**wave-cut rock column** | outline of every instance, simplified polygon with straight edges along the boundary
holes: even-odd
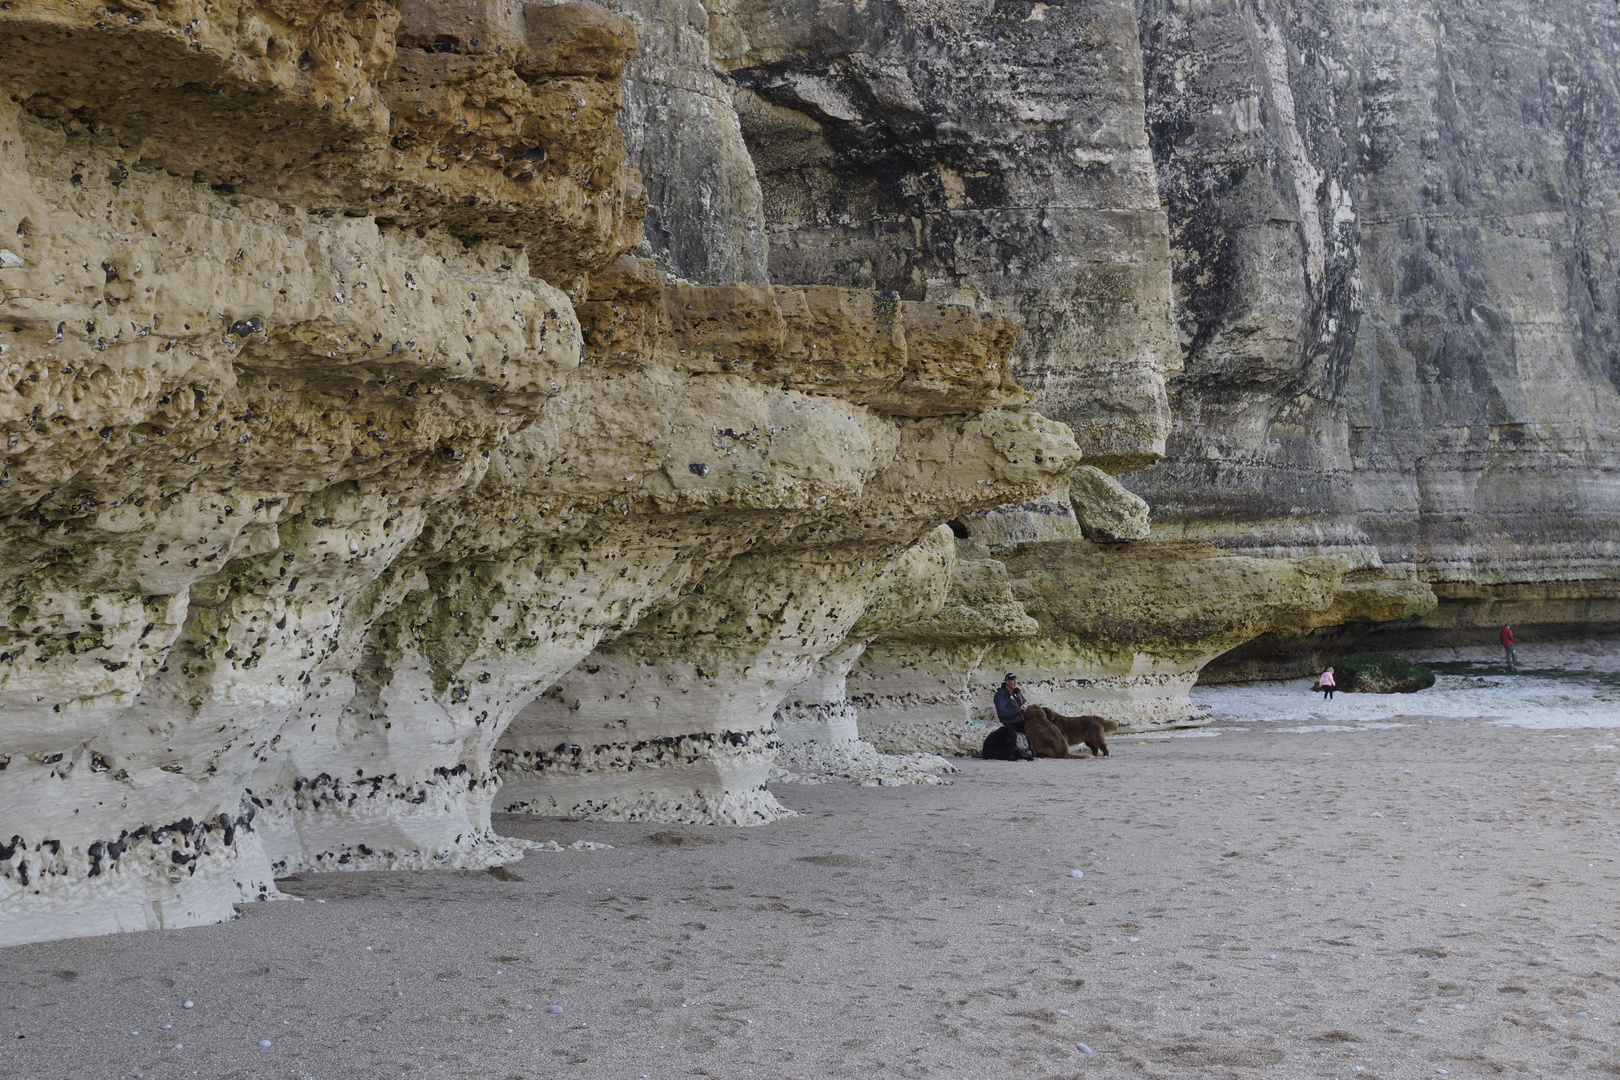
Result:
[[[815,743],[827,745],[852,743],[859,738],[857,709],[847,695],[846,677],[875,637],[896,627],[914,624],[938,614],[947,598],[957,557],[951,528],[942,525],[888,566],[875,584],[865,610],[842,647],[822,658],[814,673],[784,698],[776,713],[775,724],[780,743],[789,748]]]
[[[595,653],[525,710],[502,744],[503,786],[499,802],[505,811],[624,820],[667,820],[749,825],[772,821],[786,813],[764,787],[778,745],[772,718],[780,701],[844,640],[865,609],[869,592],[892,558],[865,547],[745,555],[676,604]]]
[[[976,685],[987,680],[975,677],[987,653],[998,643],[1035,636],[1040,626],[1013,596],[1005,566],[974,538],[956,539],[956,555],[950,589],[939,613],[892,629],[871,643],[847,678],[848,694],[857,707],[862,738],[887,753],[976,753],[987,731],[977,719],[988,700],[973,697]]]

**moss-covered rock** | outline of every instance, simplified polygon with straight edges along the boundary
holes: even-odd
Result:
[[[1410,693],[1433,687],[1435,680],[1434,673],[1427,668],[1388,654],[1380,653],[1358,653],[1341,659],[1335,666],[1336,681],[1340,691],[1362,693]]]

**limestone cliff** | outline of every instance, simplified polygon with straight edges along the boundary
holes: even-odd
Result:
[[[858,707],[860,735],[886,752],[926,751],[976,753],[986,732],[976,720],[988,703],[978,690],[992,678],[978,675],[987,653],[1000,643],[1034,637],[1040,627],[1012,594],[1006,568],[981,542],[966,536],[956,540],[953,574],[939,610],[928,617],[905,622],[878,636],[867,648],[845,681],[850,700]]]
[[[771,752],[772,694],[713,658],[777,667],[783,694],[844,641],[882,577],[946,518],[1037,497],[1062,482],[1079,457],[1066,428],[1027,411],[1006,370],[1015,331],[996,315],[829,287],[692,287],[624,255],[640,243],[641,191],[615,120],[633,23],[593,4],[203,9],[132,11],[113,20],[69,6],[13,2],[0,15],[7,64],[0,122],[5,459],[0,464],[0,583],[9,613],[0,656],[0,941],[216,921],[244,898],[274,896],[273,875],[303,869],[486,865],[521,853],[490,830],[497,746],[512,720],[605,641],[657,642],[657,660],[694,690],[707,678],[738,707],[720,718],[698,703],[619,716],[631,758],[650,740]],[[643,768],[615,805],[655,814],[663,802],[719,809],[759,800],[759,773],[726,774],[721,749],[707,783]]]
[[[886,749],[972,749],[992,686],[1011,668],[1052,705],[1141,725],[1201,722],[1185,691],[1218,655],[1212,678],[1288,674],[1387,619],[1414,633],[1482,624],[1504,608],[1547,625],[1620,624],[1613,546],[1616,390],[1614,15],[1573,3],[1235,4],[694,0],[150,3],[91,9],[58,0],[9,0],[0,15],[0,637],[0,943],[219,920],[290,871],[492,865],[522,852],[491,829],[491,811],[756,824],[787,812],[764,786],[781,743],[851,748],[858,728]]]
[[[1199,539],[1254,556],[1343,556],[1354,573],[1432,584],[1442,604],[1398,634],[1405,640],[1459,639],[1510,618],[1556,634],[1617,628],[1614,364],[1620,274],[1614,259],[1617,34],[1614,16],[1580,3],[1285,4],[1264,0],[1197,6],[1165,1],[924,5],[807,0],[780,6],[729,0],[712,5],[710,61],[733,78],[741,124],[761,188],[773,270],[827,283],[876,282],[912,295],[957,295],[1017,318],[1026,332],[1013,363],[1046,412],[1072,423],[1088,462],[1118,474],[1151,505],[1160,539]],[[1133,374],[1169,375],[1169,402],[1155,408]],[[1158,319],[1169,276],[1174,342]],[[1156,201],[1135,178],[1148,159],[1156,175]]]
[[[768,282],[766,221],[754,163],[745,144],[731,86],[712,57],[719,44],[709,30],[716,16],[692,0],[610,0],[609,5],[636,26],[642,46],[628,65],[623,82],[627,105],[620,122],[627,135],[629,163],[645,176],[649,211],[640,252],[679,277],[708,284],[763,283]],[[789,275],[777,280],[811,281]]]
[[[1177,423],[1163,462],[1125,480],[1154,506],[1159,531],[1256,553],[1342,551],[1357,565],[1433,583],[1443,603],[1404,640],[1483,640],[1502,621],[1539,626],[1532,636],[1620,627],[1615,558],[1620,269],[1615,257],[1620,36],[1613,10],[1580,3],[1409,3],[1188,5],[1138,0],[1148,127],[1170,230],[1185,371],[1170,384]]]
[[[1334,592],[1330,606],[1320,609],[1301,609],[1275,621],[1268,631],[1225,652],[1201,670],[1200,683],[1241,682],[1315,676],[1371,633],[1412,632],[1438,607],[1439,599],[1431,588],[1419,582],[1379,577],[1364,570],[1349,575]]]
[[[789,3],[720,0],[711,6],[711,54],[737,87],[736,108],[762,193],[771,275],[778,280],[890,289],[909,299],[965,303],[1015,319],[1024,330],[1013,357],[1014,372],[1044,413],[1071,425],[1087,461],[1115,471],[1147,464],[1162,451],[1167,427],[1163,377],[1180,363],[1170,328],[1166,220],[1157,196],[1142,117],[1142,80],[1133,9],[1125,1],[1061,5],[979,2],[956,5],[799,0]]]

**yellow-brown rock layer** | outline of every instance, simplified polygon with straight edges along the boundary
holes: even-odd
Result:
[[[913,546],[951,516],[1037,496],[1062,483],[1078,456],[1067,429],[1026,411],[1005,370],[1015,331],[998,317],[849,290],[686,286],[621,256],[639,241],[639,181],[622,166],[619,73],[636,44],[631,23],[593,4],[209,7],[90,9],[29,1],[0,9],[0,439],[0,835],[0,942],[220,920],[243,898],[274,896],[273,875],[302,868],[485,865],[520,853],[489,830],[496,745],[514,717],[606,641],[655,641],[660,662],[744,699],[753,674],[695,673],[709,646],[700,625],[722,594],[748,631],[726,648],[743,664],[810,619],[782,667],[783,693],[840,645]],[[754,799],[757,781],[692,786],[645,769],[631,808]],[[697,710],[661,709],[658,724],[692,738],[715,729]],[[775,701],[766,693],[725,726],[769,733]]]
[[[1202,667],[1217,655],[1272,628],[1330,608],[1347,568],[1338,556],[1289,560],[1235,556],[1202,542],[1145,542],[1111,545],[1076,542],[1022,545],[1003,557],[1015,596],[1041,627],[1036,636],[996,646],[982,662],[978,697],[987,703],[1001,675],[1016,671],[1030,699],[1069,714],[1101,714],[1125,725],[1174,726],[1204,722],[1201,712],[1186,696]]]
[[[1272,629],[1216,658],[1199,674],[1201,684],[1291,678],[1316,674],[1371,632],[1387,636],[1422,627],[1439,603],[1435,592],[1429,585],[1415,581],[1374,577],[1364,570],[1340,586],[1330,607],[1320,612],[1310,612],[1274,625]]]

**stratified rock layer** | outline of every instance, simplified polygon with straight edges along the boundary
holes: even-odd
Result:
[[[608,4],[443,1],[93,8],[52,0],[9,0],[0,19],[0,611],[0,943],[218,920],[292,870],[489,865],[520,854],[490,828],[491,810],[753,824],[785,812],[763,787],[783,739],[819,774],[927,780],[933,762],[875,763],[857,728],[883,749],[971,749],[1000,675],[1014,669],[1041,703],[1139,725],[1200,722],[1185,690],[1217,655],[1212,679],[1312,667],[1381,619],[1405,635],[1478,633],[1502,620],[1560,629],[1620,625],[1614,543],[1620,324],[1616,263],[1616,17],[1572,0],[1220,6],[1101,0],[1085,4],[615,0]]]
[[[719,46],[709,31],[716,17],[692,0],[614,0],[609,4],[637,27],[641,48],[629,64],[624,79],[626,107],[621,119],[629,149],[628,162],[645,176],[649,208],[644,241],[639,251],[679,277],[706,284],[761,283],[768,282],[766,226],[761,191],[732,100],[732,89],[710,55]],[[786,276],[779,281],[811,280]]]
[[[1151,532],[1149,507],[1146,502],[1126,489],[1114,478],[1092,466],[1081,466],[1071,475],[1069,488],[1070,498],[1077,519],[1085,538],[1100,543],[1130,542],[1147,538]]]
[[[1138,0],[1149,122],[1161,196],[1168,207],[1185,370],[1170,386],[1178,421],[1164,462],[1125,481],[1152,504],[1161,531],[1252,553],[1344,553],[1360,566],[1432,583],[1442,607],[1384,642],[1485,642],[1507,618],[1547,635],[1620,628],[1617,594],[1620,439],[1620,268],[1613,241],[1620,204],[1620,36],[1614,11],[1579,2],[1411,3],[1194,5]]]
[[[1151,542],[1108,546],[1079,541],[1024,545],[1003,556],[1014,597],[1039,624],[1038,634],[994,646],[985,657],[970,687],[986,708],[1003,673],[1016,672],[1028,699],[1069,715],[1094,714],[1135,726],[1180,726],[1205,722],[1205,712],[1190,703],[1187,692],[1206,663],[1239,643],[1331,605],[1345,571],[1342,557],[1283,560],[1237,556],[1199,542]]]
[[[1427,585],[1409,580],[1365,577],[1365,570],[1340,584],[1326,610],[1303,612],[1273,624],[1271,630],[1222,654],[1200,671],[1199,682],[1206,684],[1285,679],[1318,674],[1355,643],[1373,633],[1383,635],[1402,632],[1395,628],[1415,628],[1438,607],[1438,599]]]
[[[591,653],[641,623],[670,672],[706,646],[685,624],[710,577],[763,647],[791,628],[795,588],[816,642],[779,661],[783,694],[838,645],[866,609],[856,598],[945,519],[1043,495],[1078,459],[1067,429],[1026,411],[1006,369],[1016,330],[994,315],[864,291],[666,284],[656,268],[622,256],[639,242],[640,195],[615,120],[634,24],[596,5],[409,5],[403,8],[161,13],[102,23],[72,7],[10,3],[0,15],[10,97],[0,104],[0,189],[4,459],[0,467],[0,582],[11,614],[0,650],[0,941],[228,919],[239,900],[274,896],[273,874],[309,869],[490,865],[520,853],[490,830],[495,746],[514,717]],[[776,703],[747,664],[707,679],[738,706],[729,726],[768,731]],[[765,739],[756,775],[719,783],[710,816],[757,793],[772,746]],[[635,800],[654,814],[678,780],[644,772]],[[691,740],[713,729],[706,716],[671,708],[658,721]]]
[[[1035,636],[1041,627],[1013,596],[1005,566],[978,540],[958,539],[949,589],[937,613],[893,627],[869,645],[847,678],[847,692],[859,711],[861,736],[880,749],[893,753],[930,752],[975,753],[984,736],[977,719],[986,702],[976,696],[976,686],[990,680],[977,675],[987,653],[999,643]]]
[[[805,0],[782,3],[728,0],[713,5],[717,58],[740,88],[737,109],[763,194],[774,278],[889,289],[908,299],[971,303],[1016,320],[1024,330],[1012,366],[1042,411],[1071,425],[1087,461],[1113,471],[1145,465],[1162,452],[1168,424],[1162,380],[1179,363],[1169,319],[1169,262],[1164,214],[1158,200],[1142,117],[1142,79],[1134,10],[1129,0],[1060,5],[1010,3],[953,5]]]

